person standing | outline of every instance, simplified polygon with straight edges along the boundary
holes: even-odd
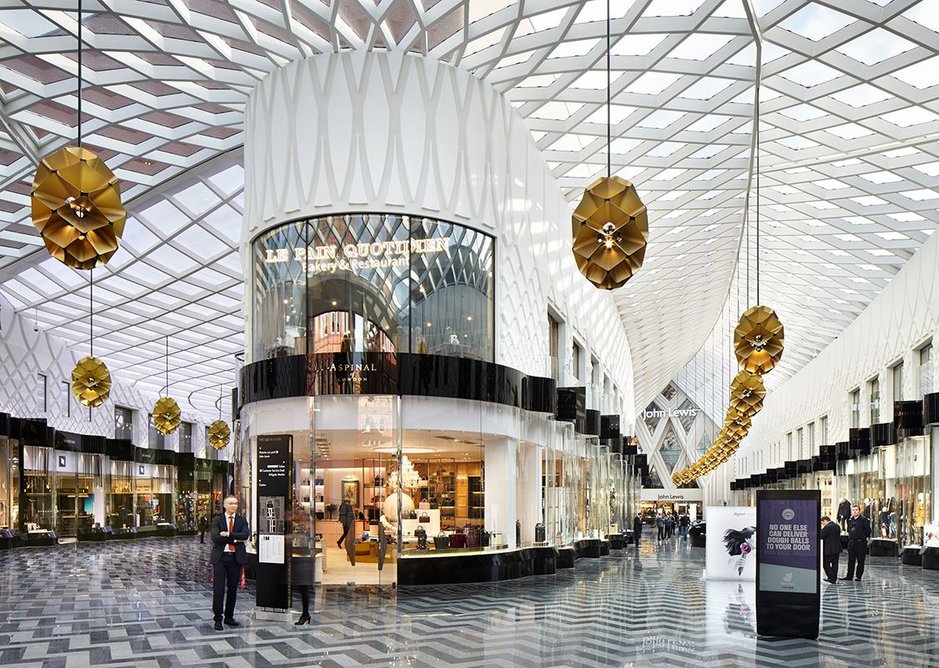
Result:
[[[198,525],[199,532],[200,538],[200,543],[204,543],[205,534],[209,527],[209,519],[204,514],[199,518]]]
[[[662,514],[658,514],[656,517],[655,522],[657,530],[657,536],[658,542],[663,542],[665,535],[665,520]]]
[[[681,515],[679,522],[680,530],[680,535],[682,539],[687,539],[688,531],[690,524],[690,519],[689,515],[685,513]]]
[[[247,560],[245,542],[251,536],[247,520],[241,515],[237,514],[239,503],[235,496],[229,495],[223,501],[224,512],[213,519],[211,532],[213,546],[211,556],[213,567],[213,610],[216,630],[223,630],[223,603],[224,605],[224,623],[229,626],[236,627],[241,625],[233,618],[236,601],[237,587],[241,578],[242,569]]]
[[[642,532],[643,522],[640,514],[636,513],[633,520],[633,536],[634,544],[637,550],[638,550],[640,543]]]
[[[862,515],[859,505],[853,504],[851,510],[851,517],[847,520],[848,543],[848,560],[846,577],[841,579],[849,580],[853,579],[861,581],[864,570],[864,565],[868,549],[868,540],[872,534],[871,524],[868,518]]]
[[[350,533],[355,523],[355,514],[354,509],[351,504],[351,499],[346,496],[343,500],[339,508],[339,520],[342,526],[343,530],[341,537],[337,540],[337,545],[341,550],[344,541]]]
[[[840,526],[830,520],[828,516],[821,517],[821,530],[819,536],[822,542],[823,566],[827,581],[834,584],[837,580],[838,572],[838,565],[841,548],[840,538],[841,534]]]

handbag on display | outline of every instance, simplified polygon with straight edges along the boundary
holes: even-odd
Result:
[[[540,522],[535,525],[535,542],[546,542],[546,529],[543,523]]]
[[[379,487],[385,486],[384,485],[384,480],[383,476],[379,475],[377,475],[374,479],[374,486]]]
[[[411,519],[412,520],[417,519],[417,514],[415,510],[409,510],[407,514],[407,519]]]
[[[467,526],[464,530],[465,540],[467,548],[476,548],[480,546],[480,533],[478,528],[474,526]]]
[[[435,549],[446,549],[450,547],[450,537],[446,534],[442,533],[434,537],[434,543]]]
[[[421,501],[419,504],[419,510],[429,510],[431,506],[429,502],[425,501]]]
[[[420,516],[418,518],[418,522],[421,523],[430,523],[431,520],[428,512],[421,512]]]
[[[482,531],[480,537],[480,545],[483,547],[489,547],[490,543],[490,531]]]
[[[417,549],[422,550],[427,550],[427,533],[424,528],[419,526],[415,529],[414,534],[417,541]]]

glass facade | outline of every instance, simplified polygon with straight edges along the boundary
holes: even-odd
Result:
[[[492,361],[494,354],[494,242],[491,236],[464,226],[425,218],[385,214],[351,214],[305,220],[286,224],[260,235],[254,242],[252,359],[256,360],[309,353],[427,353]]]

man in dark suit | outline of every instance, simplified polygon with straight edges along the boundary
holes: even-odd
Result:
[[[233,617],[235,608],[237,588],[246,559],[245,541],[249,538],[250,532],[247,520],[237,513],[239,502],[235,496],[228,496],[223,500],[224,512],[213,518],[211,529],[212,547],[211,560],[213,567],[213,610],[216,630],[223,630],[223,602],[224,604],[224,624],[235,628],[240,625]]]
[[[866,556],[868,552],[868,541],[871,537],[872,531],[868,518],[861,514],[860,506],[856,504],[852,506],[852,514],[847,523],[848,541],[847,549],[848,553],[847,576],[841,579],[848,580],[854,579],[860,581],[863,575]]]
[[[827,581],[834,584],[837,580],[839,557],[840,557],[841,545],[840,538],[841,532],[840,525],[832,522],[828,516],[821,517],[821,530],[819,536],[822,541],[823,565]]]

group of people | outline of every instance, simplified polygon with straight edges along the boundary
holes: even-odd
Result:
[[[672,538],[677,531],[680,538],[687,538],[688,530],[691,523],[690,517],[686,513],[679,514],[674,511],[670,512],[656,514],[655,523],[657,531],[657,537],[659,542]]]
[[[865,562],[872,533],[872,528],[869,519],[861,513],[859,504],[851,504],[850,514],[845,521],[845,530],[847,534],[847,547],[848,559],[846,575],[839,579],[860,581],[863,575]],[[823,567],[826,575],[825,580],[834,584],[838,579],[839,561],[842,548],[842,527],[824,515],[821,519],[820,541],[822,541]],[[839,508],[839,516],[843,512]]]

